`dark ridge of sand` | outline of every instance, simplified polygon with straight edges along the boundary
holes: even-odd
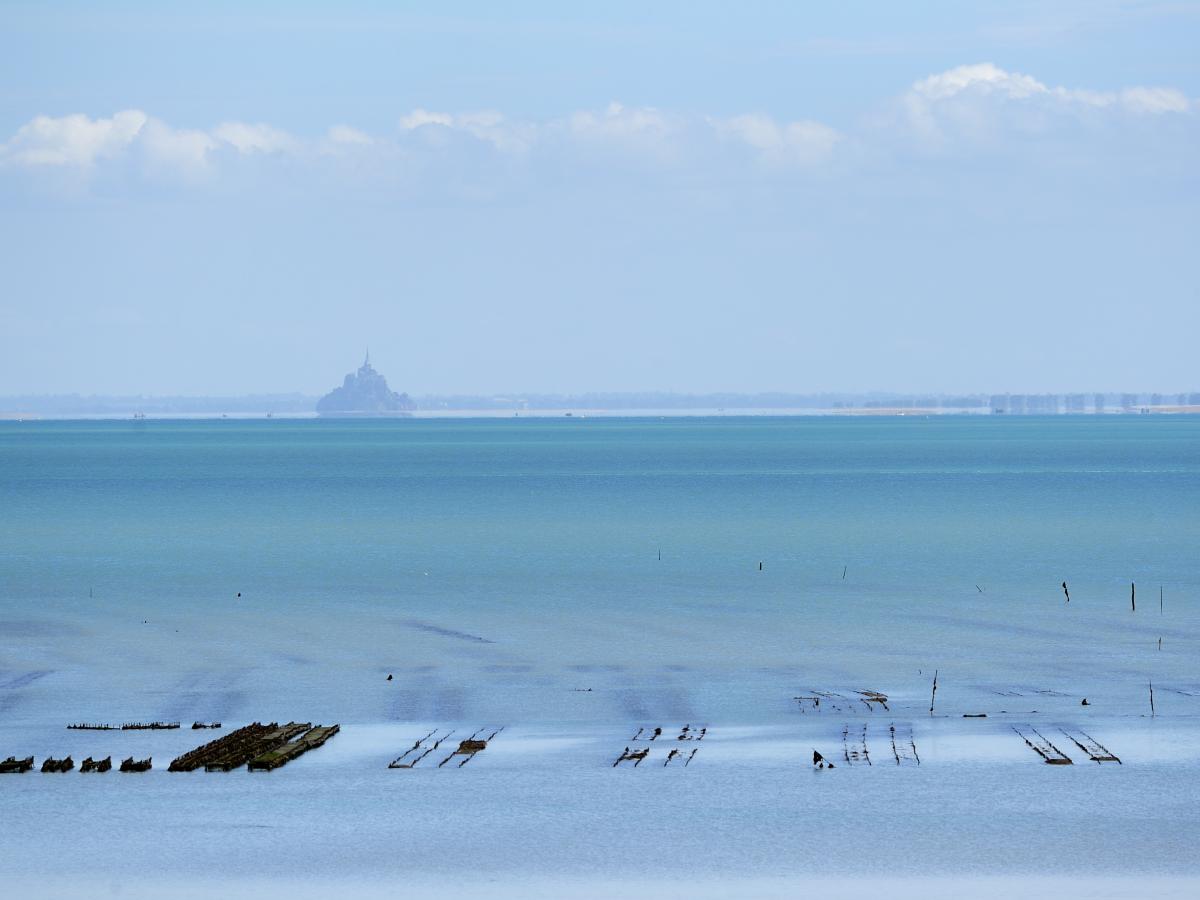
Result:
[[[53,674],[53,670],[32,670],[15,675],[8,680],[0,683],[0,689],[5,690],[12,690],[25,687],[35,682],[48,675]]]
[[[68,621],[49,621],[41,619],[27,618],[17,619],[0,619],[0,634],[9,637],[55,637],[86,634],[84,629]]]
[[[492,644],[496,642],[486,638],[464,632],[446,628],[416,619],[409,619],[402,622],[403,626],[445,637],[449,637],[472,642]]]

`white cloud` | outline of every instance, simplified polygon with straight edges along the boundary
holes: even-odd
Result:
[[[78,113],[60,117],[39,116],[20,128],[11,140],[0,146],[0,164],[35,167],[90,169],[102,162],[117,159],[130,153],[138,153],[154,170],[173,169],[192,173],[205,167],[208,154],[217,146],[217,141],[204,131],[175,129],[139,110],[125,110],[106,118],[93,118]]]
[[[1047,87],[1030,76],[1007,72],[990,63],[960,66],[915,82],[909,93],[926,101],[944,100],[966,92],[974,91],[984,95],[997,95],[1011,99],[1019,99],[1046,93]]]
[[[615,101],[610,103],[601,113],[582,111],[574,113],[568,120],[570,130],[574,135],[587,139],[644,140],[661,141],[673,131],[672,125],[664,114],[652,107],[640,107],[628,108]]]
[[[125,110],[107,118],[92,119],[82,114],[69,115],[61,117],[39,116],[21,127],[11,139],[0,147],[0,161],[29,166],[92,166],[98,161],[120,155],[133,142],[148,120],[147,115],[139,110]]]
[[[406,130],[414,130],[429,124],[447,127],[454,127],[455,118],[452,114],[432,112],[418,108],[400,119],[400,126]]]
[[[816,121],[779,122],[763,114],[747,114],[726,119],[711,119],[710,124],[722,136],[742,142],[756,150],[766,162],[778,164],[815,165],[829,160],[842,137],[837,130]]]
[[[1098,108],[1118,108],[1130,113],[1141,115],[1159,115],[1169,113],[1186,113],[1193,107],[1186,95],[1176,89],[1159,87],[1134,87],[1115,92],[1099,92],[1058,88],[1054,90],[1055,95],[1066,101]]]
[[[532,124],[511,122],[497,111],[482,111],[453,114],[444,112],[434,112],[418,108],[400,119],[400,127],[407,132],[416,132],[433,127],[466,134],[478,140],[491,144],[494,148],[503,152],[519,153],[528,150],[537,140],[538,127]]]
[[[374,142],[371,136],[357,129],[344,125],[334,125],[327,131],[326,140],[334,144],[368,146]]]
[[[1186,95],[1176,89],[1160,87],[1133,87],[1113,92],[1104,92],[1048,86],[1031,76],[1003,70],[991,63],[960,66],[918,81],[910,88],[910,94],[927,102],[934,102],[973,92],[981,96],[995,96],[1013,100],[1045,97],[1067,104],[1077,104],[1101,108],[1114,107],[1141,114],[1186,113],[1192,106]]]
[[[206,132],[195,130],[175,130],[156,119],[150,118],[138,135],[138,145],[151,163],[160,168],[180,170],[189,175],[204,170],[208,163],[208,155],[216,146],[216,141]]]
[[[1047,132],[1053,130],[1055,120],[1067,117],[1079,118],[1100,111],[1143,117],[1188,113],[1194,105],[1187,96],[1174,88],[1135,86],[1116,91],[1099,91],[1048,85],[1027,74],[1007,71],[990,62],[961,66],[917,80],[900,99],[900,107],[909,126],[919,139],[931,145],[944,145],[952,136],[964,137],[978,141],[992,138],[1006,131]]]
[[[26,167],[91,168],[101,162],[135,154],[157,171],[172,170],[191,175],[209,166],[212,152],[225,145],[242,154],[299,153],[303,144],[287,133],[267,125],[225,122],[210,131],[174,128],[140,110],[125,110],[106,118],[91,118],[80,113],[59,117],[39,116],[21,127],[11,139],[0,146],[0,164]]]
[[[235,148],[239,153],[246,154],[261,153],[265,154],[284,153],[293,153],[299,149],[299,142],[288,133],[262,123],[252,124],[233,121],[222,123],[215,128],[212,133],[215,138]]]

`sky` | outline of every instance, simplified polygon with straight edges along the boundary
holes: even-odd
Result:
[[[1199,390],[1200,2],[628,3],[0,3],[0,395],[75,393],[228,395],[328,391],[361,362],[365,348],[395,389],[417,394],[608,391],[990,392]]]

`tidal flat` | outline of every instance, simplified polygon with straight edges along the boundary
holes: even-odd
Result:
[[[0,874],[26,897],[117,890],[123,895],[305,896],[353,883],[363,896],[393,895],[398,883],[447,895],[601,896],[647,889],[659,896],[944,896],[1045,890],[1060,896],[1184,896],[1196,892],[1200,750],[1200,571],[1200,419],[1134,416],[997,419],[759,419],[328,422],[316,421],[0,423],[0,757],[153,758],[149,772],[0,775],[6,842]],[[167,772],[171,759],[252,721],[340,724],[337,736],[272,772]],[[411,769],[388,766],[431,732],[448,741]],[[464,765],[437,762],[479,730],[495,736]],[[68,723],[178,722],[181,729],[84,731]],[[1072,761],[1048,766],[1039,737]],[[1115,759],[1095,762],[1093,741]],[[814,769],[814,750],[835,767]]]

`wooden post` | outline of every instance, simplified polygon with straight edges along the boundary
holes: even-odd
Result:
[[[1131,582],[1131,611],[1136,612],[1136,599],[1135,584]]]
[[[1152,680],[1149,683],[1149,693],[1150,703],[1152,714],[1152,718],[1155,714],[1155,709],[1153,691]]]
[[[930,715],[933,716],[935,701],[937,685],[938,672],[935,668],[935,674],[933,682],[931,697]]]

